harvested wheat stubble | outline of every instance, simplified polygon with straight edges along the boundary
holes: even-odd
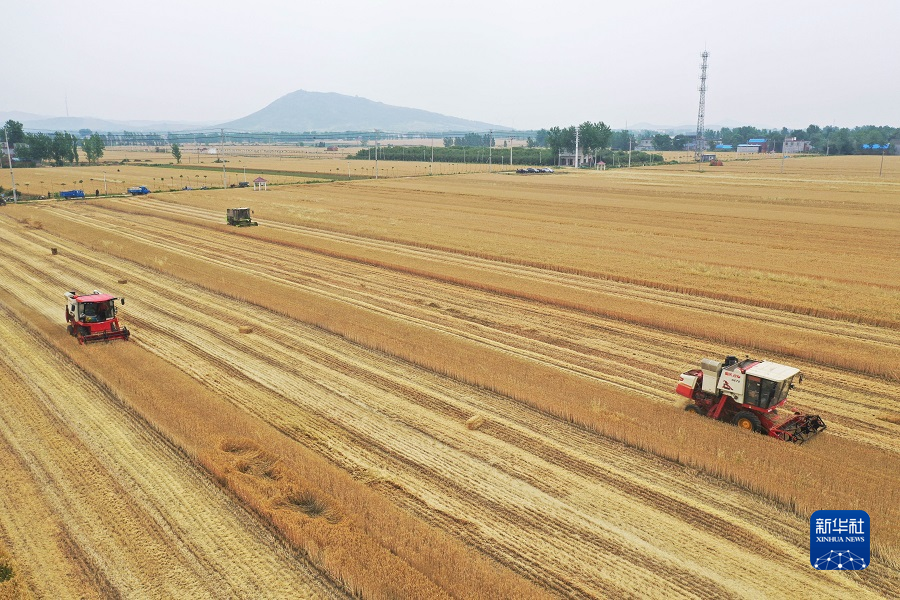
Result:
[[[809,487],[787,488],[773,483],[778,477],[761,479],[752,473],[761,469],[762,465],[728,461],[708,451],[685,446],[683,441],[644,425],[627,423],[640,414],[639,423],[661,419],[657,407],[619,397],[607,390],[599,394],[605,401],[595,406],[548,396],[546,390],[555,389],[565,398],[592,398],[597,390],[570,390],[583,385],[547,365],[523,364],[520,359],[500,354],[471,340],[457,340],[447,334],[421,327],[412,322],[369,312],[337,300],[312,294],[302,288],[288,287],[278,271],[267,276],[272,266],[260,265],[246,281],[232,279],[234,266],[222,267],[211,259],[201,260],[193,247],[182,253],[162,242],[141,249],[147,238],[134,247],[139,238],[118,238],[121,233],[104,230],[103,235],[118,242],[127,258],[133,260],[150,252],[163,259],[164,271],[176,270],[189,280],[197,273],[204,273],[197,283],[209,286],[217,277],[230,281],[228,293],[346,336],[369,347],[385,350],[429,368],[528,402],[545,410],[661,455],[671,457],[742,485],[751,480],[758,482],[752,488],[807,512],[822,500],[823,490]],[[793,459],[793,468],[777,460],[762,461],[774,472],[796,472],[797,462],[815,463],[814,453],[807,452]],[[879,496],[861,492],[867,485],[831,485],[830,493],[873,499]],[[92,239],[79,223],[77,228],[62,227],[67,238],[74,240],[80,237],[87,243]],[[662,419],[659,427],[669,429],[682,422],[686,415],[679,414]],[[691,426],[708,429],[707,445],[713,445],[710,437],[720,438],[719,429],[705,423]],[[790,451],[773,449],[759,455],[770,459]],[[823,448],[826,454],[838,454],[836,441]],[[44,214],[44,220],[58,227],[57,214]],[[880,477],[866,468],[865,479],[872,484]],[[717,441],[727,453],[733,444],[723,438]],[[620,414],[629,418],[624,421],[605,417]],[[885,464],[880,461],[860,461],[870,465]],[[297,298],[302,296],[310,301],[298,303]],[[882,538],[893,538],[895,530]],[[869,504],[870,513],[879,509]],[[762,440],[747,440],[747,445]]]
[[[898,377],[886,356],[896,352],[895,291],[885,284],[891,235],[863,214],[848,226],[867,229],[868,246],[852,246],[879,264],[837,280],[804,259],[808,243],[841,243],[848,234],[828,216],[833,203],[800,197],[800,241],[758,242],[774,270],[749,275],[730,262],[729,242],[700,229],[692,252],[660,222],[654,182],[678,189],[678,180],[609,179],[604,197],[592,199],[587,186],[598,181],[576,175],[542,190],[490,186],[479,180],[334,186],[321,192],[322,219],[350,234],[307,229],[310,215],[302,212],[305,191],[276,192],[268,209],[280,229],[277,235],[231,235],[249,248],[230,242],[244,276],[235,281],[233,266],[202,250],[217,233],[211,198],[178,197],[178,219],[167,238],[156,235],[152,206],[140,214],[104,207],[88,232],[69,230],[55,213],[79,214],[75,205],[45,210],[48,227],[26,235],[69,251],[84,246],[99,252],[92,269],[137,263],[136,283],[143,296],[160,296],[161,305],[129,312],[148,330],[141,344],[173,364],[189,364],[201,384],[306,443],[323,439],[317,449],[380,492],[555,590],[617,592],[574,552],[557,579],[547,575],[566,550],[551,544],[575,531],[571,543],[597,539],[593,524],[607,519],[606,507],[635,493],[651,510],[617,525],[645,524],[659,542],[670,529],[646,524],[648,512],[674,513],[693,529],[706,526],[742,549],[724,552],[711,571],[725,576],[725,588],[684,586],[685,595],[748,594],[755,581],[746,566],[787,552],[791,564],[803,563],[803,516],[827,502],[866,504],[884,546],[865,575],[871,590],[887,590],[897,574],[885,567],[896,536],[896,509],[886,500],[899,483],[888,467],[896,451],[886,383]],[[802,449],[755,437],[646,401],[669,392],[673,376],[705,354],[720,355],[763,339],[767,349],[809,361],[810,387],[796,392],[802,404],[824,408],[860,403],[853,420],[825,415],[830,431]],[[286,533],[298,527],[320,527],[323,533],[352,524],[356,510],[342,511],[339,524],[324,519],[336,494],[310,493],[305,481],[278,493],[280,469],[270,469],[271,458],[289,456],[262,439],[259,451],[197,453],[249,506],[259,497],[259,512]],[[693,470],[738,484],[738,501],[774,501],[788,512],[765,510],[766,521],[737,528],[739,511],[699,484],[697,495],[718,497],[699,510],[675,493]],[[507,523],[495,508],[506,476],[520,477],[563,511],[533,525],[492,530],[494,522]],[[604,462],[594,430],[682,464],[660,462],[646,483],[634,489],[628,472],[616,472],[608,503],[596,501],[618,459]],[[483,398],[472,388],[447,396],[447,381],[432,384],[441,394],[423,393],[421,372],[411,379],[399,365],[389,377],[385,358],[371,368],[361,345],[506,396]],[[211,310],[237,298],[293,319],[283,322],[270,315],[253,322],[259,337],[235,339],[228,311]],[[298,372],[296,326],[305,320],[359,345],[330,353],[311,343]],[[648,580],[664,572],[654,550],[655,568],[623,556],[619,581],[639,574],[642,595],[663,594]],[[748,188],[766,207],[749,226],[753,237],[774,230],[766,220],[797,208]],[[219,381],[224,351],[248,365],[241,381]],[[460,424],[484,414],[490,425],[475,445]],[[152,314],[161,309],[178,316],[190,331],[170,331]],[[669,285],[672,261],[658,259],[676,242],[682,281]],[[51,265],[44,251],[25,258],[34,267],[17,285]],[[569,209],[563,217],[540,196],[558,191]],[[645,397],[602,388],[595,380],[630,384]],[[461,452],[433,452],[435,440],[415,441],[422,431]],[[400,221],[402,229],[381,227],[369,209]],[[708,332],[713,318],[733,336],[724,341]],[[768,297],[748,304],[736,283]],[[841,437],[853,423],[865,430],[863,439]],[[602,269],[610,279],[583,278],[579,272]],[[584,427],[537,419],[553,413]],[[545,260],[528,254],[546,246],[557,251]],[[744,542],[757,534],[777,541],[756,546]],[[683,196],[666,188],[666,211]],[[208,297],[182,287],[186,280],[203,287]],[[803,277],[785,276],[785,267],[799,264]],[[477,219],[477,237],[469,240],[462,233]],[[798,307],[766,304],[787,296]],[[707,322],[699,333],[679,324]],[[509,556],[502,555],[507,533],[513,539]],[[598,248],[580,247],[585,239],[602,241]],[[473,481],[459,492],[460,472]],[[345,220],[324,218],[339,207]],[[878,298],[861,305],[862,290]],[[834,401],[822,401],[832,381]],[[561,249],[560,239],[580,240]],[[176,276],[164,285],[156,277]],[[707,193],[705,204],[720,202]],[[636,272],[648,283],[629,279]]]
[[[332,584],[321,580],[313,569],[272,552],[276,540],[229,497],[204,481],[202,473],[141,419],[123,408],[105,386],[99,385],[54,344],[62,342],[61,350],[73,350],[63,332],[43,326],[43,317],[24,306],[17,306],[14,316],[4,312],[0,335],[16,360],[3,359],[2,388],[19,387],[16,407],[0,417],[0,439],[18,459],[3,463],[29,464],[40,490],[11,504],[4,502],[0,518],[4,531],[18,523],[23,539],[13,538],[17,557],[31,575],[37,597],[115,597],[125,595],[144,597],[284,596],[288,594],[334,596]],[[47,511],[60,525],[31,524],[49,529],[49,536],[66,547],[61,551],[22,531],[21,524]],[[26,324],[41,323],[40,329],[29,329]],[[154,514],[167,525],[161,528]]]
[[[135,407],[189,455],[193,456],[218,481],[254,512],[271,522],[282,535],[329,575],[326,582],[340,581],[348,591],[369,598],[415,597],[516,598],[543,598],[544,594],[528,582],[439,531],[410,516],[306,449],[286,440],[251,417],[238,414],[214,394],[137,345],[121,346],[94,347],[104,360],[94,363],[82,352],[75,350],[69,358],[103,371],[103,382],[121,396],[139,402]],[[43,334],[56,337],[64,350],[74,350],[47,310],[32,314],[29,322],[40,323]],[[173,398],[192,397],[191,406],[172,407],[168,403]],[[442,567],[442,559],[466,574],[465,579]],[[250,434],[260,445],[239,438]],[[16,312],[22,314],[30,310],[17,304]],[[143,286],[147,278],[138,278],[136,285]],[[0,266],[0,282],[7,272]],[[136,303],[132,315],[140,311],[140,303]]]
[[[239,326],[238,331],[239,329],[239,333],[246,334],[252,333],[253,329],[252,327],[248,326]]]

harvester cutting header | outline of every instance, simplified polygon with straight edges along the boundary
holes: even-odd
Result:
[[[105,341],[117,339],[128,340],[130,333],[127,328],[120,326],[117,316],[117,310],[115,302],[118,298],[108,294],[103,294],[97,290],[90,294],[79,294],[73,290],[65,293],[67,299],[66,310],[67,331],[71,335],[76,337],[81,344],[99,341]],[[121,302],[124,306],[124,297]]]
[[[724,363],[711,359],[702,359],[700,369],[693,369],[682,374],[676,389],[677,393],[692,400],[684,409],[718,420],[728,421],[742,428],[799,444],[806,441],[827,427],[818,415],[804,415],[785,406],[789,391],[804,378],[798,369],[768,361],[760,361],[748,358],[742,361],[733,356],[728,356]]]

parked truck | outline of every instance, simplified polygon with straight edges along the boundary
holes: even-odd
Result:
[[[84,190],[69,190],[67,191],[59,191],[59,198],[85,198]]]
[[[131,187],[127,188],[128,193],[132,195],[146,195],[150,193],[150,190],[145,186],[139,186],[137,187]]]

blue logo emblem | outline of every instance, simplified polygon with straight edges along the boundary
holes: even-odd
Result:
[[[869,566],[870,558],[870,522],[867,512],[860,510],[820,510],[813,513],[810,520],[810,561],[813,567],[820,570],[861,570]]]

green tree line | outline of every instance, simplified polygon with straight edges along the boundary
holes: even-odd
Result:
[[[807,140],[811,142],[814,151],[823,154],[863,154],[871,151],[862,146],[877,144],[881,146],[900,141],[900,128],[894,128],[886,126],[864,126],[851,129],[831,126],[822,127],[811,125],[805,130],[781,130],[782,135],[781,139],[776,138],[780,148],[780,143],[784,137],[795,137],[799,140]]]
[[[388,145],[377,148],[377,156],[379,160],[398,161],[420,161],[430,162],[433,154],[435,162],[488,164],[503,165],[510,165],[510,147],[480,147],[459,146],[392,146]],[[557,164],[557,155],[546,148],[530,148],[517,146],[512,149],[512,165],[548,165],[552,166]],[[347,158],[356,160],[374,160],[376,156],[376,147],[362,149]]]
[[[81,139],[71,133],[58,131],[50,135],[42,133],[31,133],[25,132],[21,123],[9,119],[4,126],[10,143],[15,145],[16,157],[24,161],[37,163],[46,160],[50,160],[55,164],[59,166],[66,164],[80,163],[79,147],[83,150],[89,164],[95,164],[102,157],[105,145],[101,136],[95,133]]]
[[[872,145],[876,144],[882,147],[886,144],[893,144],[900,141],[900,128],[885,126],[860,126],[852,128],[829,126],[821,127],[812,123],[805,129],[769,129],[746,126],[716,130],[707,130],[704,137],[707,141],[734,146],[747,143],[751,139],[766,139],[770,150],[780,153],[785,137],[811,142],[812,152],[821,154],[838,155],[863,154],[881,151],[871,149]],[[654,148],[658,150],[682,150],[691,137],[683,135],[670,136],[653,132],[643,132],[645,137],[653,138]]]
[[[612,129],[601,121],[594,123],[587,121],[580,125],[563,128],[555,126],[547,130],[540,130],[536,137],[535,144],[549,148],[553,154],[558,154],[562,152],[574,152],[576,145],[576,131],[578,135],[578,142],[579,154],[592,155],[609,146],[612,135]]]

